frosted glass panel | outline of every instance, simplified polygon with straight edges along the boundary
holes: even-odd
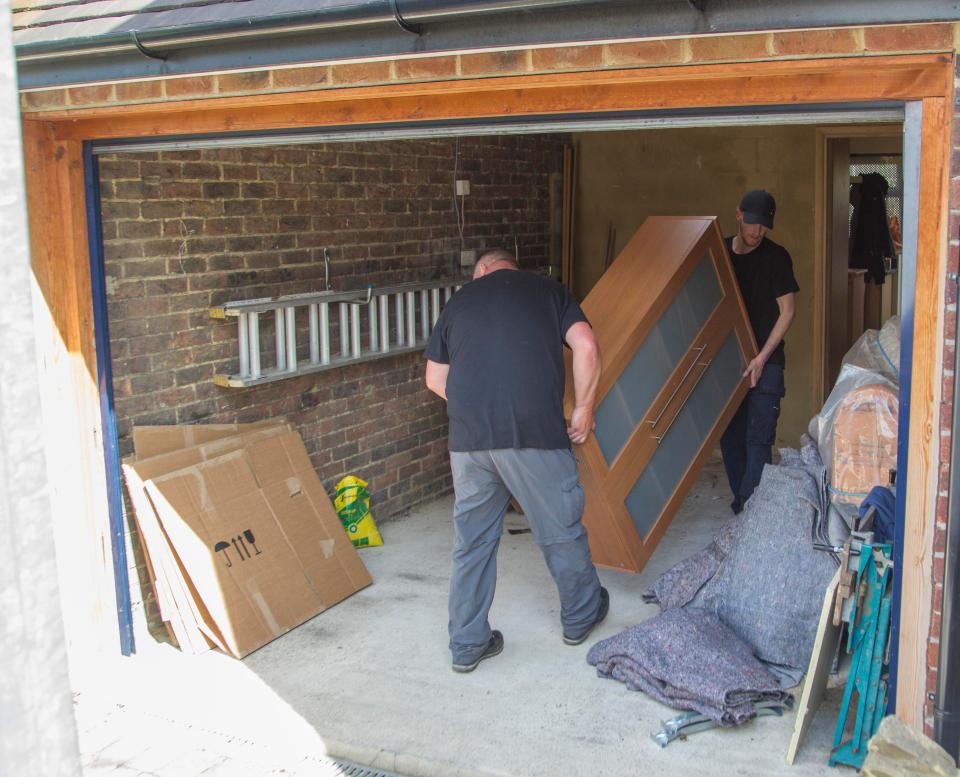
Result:
[[[694,271],[652,330],[639,347],[613,386],[600,403],[595,416],[597,441],[609,467],[648,410],[652,402],[679,362],[690,349],[695,337],[722,299],[722,292],[713,262],[708,252],[702,257]]]
[[[711,362],[702,378],[679,413],[666,435],[626,498],[625,504],[641,538],[646,536],[702,445],[728,398],[734,390],[745,368],[735,334],[731,332]]]

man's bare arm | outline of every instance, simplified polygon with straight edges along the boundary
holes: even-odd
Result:
[[[435,362],[431,360],[427,360],[425,375],[425,381],[427,388],[445,400],[447,399],[446,394],[446,386],[449,369],[449,365]]]
[[[771,355],[787,332],[795,316],[796,293],[789,293],[776,299],[779,309],[779,316],[766,341],[762,346],[758,355],[748,364],[744,373],[744,377],[749,377],[751,388],[756,386],[763,368]]]
[[[582,444],[587,438],[594,427],[594,406],[601,369],[601,358],[594,333],[590,325],[583,321],[573,324],[567,331],[564,339],[571,349],[573,354],[572,366],[574,387],[575,404],[568,429],[568,435],[573,443]]]

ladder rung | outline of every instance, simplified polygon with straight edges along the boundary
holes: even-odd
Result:
[[[408,291],[406,294],[406,342],[412,346],[416,341],[415,316],[415,291]]]
[[[249,314],[248,322],[249,326],[248,343],[249,341],[249,357],[250,369],[249,374],[251,378],[256,379],[260,377],[261,373],[260,353],[259,330],[259,313],[254,312]]]
[[[380,339],[380,351],[388,354],[390,341],[389,332],[389,298],[386,294],[379,297]]]
[[[313,365],[319,363],[320,359],[319,328],[318,304],[311,304],[308,306],[309,316],[309,327],[310,361]]]
[[[431,328],[436,325],[440,314],[440,288],[431,289]]]
[[[278,308],[274,311],[275,327],[276,361],[276,366],[278,371],[284,371],[286,368],[286,352],[285,321],[284,308]]]
[[[296,372],[297,368],[297,343],[296,320],[296,307],[290,306],[285,309],[286,323],[286,366],[288,371],[292,372]]]
[[[339,302],[340,334],[340,353],[343,358],[349,356],[349,303]]]
[[[241,375],[245,375],[250,373],[250,348],[249,333],[248,329],[249,325],[248,320],[250,316],[257,314],[244,313],[237,317],[238,325],[239,359],[239,367]]]
[[[421,334],[422,340],[428,340],[431,330],[430,309],[430,301],[429,292],[426,288],[420,291]]]
[[[354,358],[361,356],[360,321],[360,312],[361,306],[358,304],[351,304],[351,354]]]
[[[329,313],[329,303],[319,303],[320,335],[320,362],[325,365],[330,363],[331,359],[330,352]]]
[[[404,310],[404,293],[398,293],[394,295],[397,338],[397,344],[401,346],[405,345]]]

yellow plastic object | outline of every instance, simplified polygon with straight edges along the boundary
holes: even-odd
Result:
[[[368,483],[357,477],[351,475],[343,478],[337,483],[334,505],[343,526],[353,545],[358,548],[364,547],[381,546],[383,541],[369,510],[369,493],[367,489]]]

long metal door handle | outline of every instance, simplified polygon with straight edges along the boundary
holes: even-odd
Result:
[[[652,430],[656,427],[677,394],[686,381],[693,369],[697,364],[697,360],[703,353],[708,345],[704,344],[694,350],[697,354],[669,397],[664,404],[656,418],[648,421]]]
[[[699,383],[706,373],[713,359],[711,359],[704,363],[698,362],[695,363],[703,366],[703,370],[697,378],[687,395],[665,429],[658,435],[653,436],[659,446],[683,409]]]

